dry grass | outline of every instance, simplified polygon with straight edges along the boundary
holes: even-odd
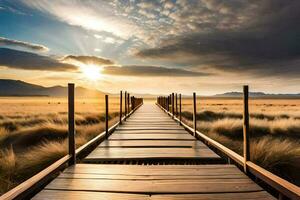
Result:
[[[251,160],[263,167],[300,186],[300,174],[299,176],[300,167],[300,100],[275,100],[257,99],[250,102],[250,112]],[[242,140],[243,140],[242,117],[242,100],[232,99],[227,100],[223,99],[200,99],[197,106],[197,125],[199,130],[213,139],[228,147],[242,155],[243,151]],[[191,100],[185,99],[183,102],[183,116],[186,123],[192,125],[192,109]]]
[[[34,100],[28,99],[21,101],[17,98],[10,99],[0,98],[1,103],[0,118],[0,195],[25,180],[31,177],[60,158],[67,154],[67,139],[68,134],[67,127],[67,112],[63,109],[65,102],[59,99],[60,104],[56,104],[56,106],[49,106],[48,102],[55,102],[59,100],[53,99],[47,100],[43,98]],[[95,100],[79,100],[82,102],[76,105],[76,113],[75,117],[76,129],[76,146],[78,147],[84,144],[99,134],[104,130],[104,123],[105,119],[103,111],[104,107],[103,102]],[[116,113],[119,108],[119,99],[111,99],[110,108],[110,125],[116,122],[120,113]],[[85,102],[93,102],[89,105]]]

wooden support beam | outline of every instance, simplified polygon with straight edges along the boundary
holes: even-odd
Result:
[[[175,115],[178,116],[178,95],[177,92],[175,96],[176,96],[175,101],[175,106],[176,104],[175,108],[176,106]]]
[[[249,114],[248,101],[248,97],[249,89],[247,85],[246,84],[243,88],[243,125],[243,138],[244,142],[243,145],[244,163],[244,172],[247,173],[247,166],[246,162],[250,160],[250,156],[249,137]]]
[[[122,111],[123,113],[122,108],[122,93],[123,93],[121,89],[120,94],[120,112],[119,117],[120,115],[119,122],[121,125],[122,123]]]
[[[126,90],[124,95],[125,99],[124,102],[125,114],[124,112],[125,117],[124,121],[126,121],[127,111],[127,92]]]
[[[174,102],[174,93],[172,93],[171,97],[172,95],[172,116],[174,119],[174,113],[175,111],[174,108],[175,110],[174,105],[175,107]]]
[[[128,105],[126,106],[128,106],[127,111],[128,109],[128,115],[130,112],[130,95],[131,94],[127,93],[128,97],[127,96],[127,101]]]
[[[179,115],[180,125],[182,121],[182,98],[180,93],[179,96]]]
[[[69,83],[68,86],[68,136],[69,150],[69,154],[71,157],[69,160],[68,164],[71,165],[77,164],[76,163],[76,156],[75,149],[76,151],[75,136],[75,115],[74,100],[75,86],[73,83]]]
[[[194,128],[193,126],[194,130],[194,136],[196,136],[197,126],[197,121],[196,116],[197,116],[196,101],[196,94],[194,91],[193,96],[193,122]]]
[[[108,95],[105,95],[105,130],[106,140],[108,137],[109,133],[108,129],[109,129],[108,125],[109,117],[109,108]]]
[[[170,99],[168,95],[167,97],[167,103],[166,107],[168,108],[166,108],[168,112],[169,110]]]

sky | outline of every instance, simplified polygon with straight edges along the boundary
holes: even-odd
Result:
[[[232,91],[241,91],[243,85],[248,84],[251,91],[261,91],[269,93],[300,93],[300,0],[294,0],[108,0],[0,0],[0,79],[16,79],[45,86],[64,85],[73,81],[76,85],[111,92],[116,92],[122,89],[138,93],[160,94],[174,92],[189,94],[193,92],[204,95],[209,95]]]

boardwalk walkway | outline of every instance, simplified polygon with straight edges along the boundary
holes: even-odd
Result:
[[[138,110],[105,141],[100,144],[96,149],[83,160],[84,164],[79,164],[68,168],[60,175],[50,183],[39,193],[33,199],[138,199],[177,199],[256,199],[258,200],[275,199],[233,165],[223,164],[224,161],[216,154],[200,141],[198,141],[175,122],[155,105],[145,104]]]

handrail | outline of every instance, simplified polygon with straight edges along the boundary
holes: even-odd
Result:
[[[291,199],[296,200],[300,199],[300,187],[297,186],[272,173],[250,161],[246,161],[246,165],[250,173],[264,182],[276,190],[280,193]],[[243,167],[244,163],[244,158],[235,152],[214,140],[205,135],[197,130],[195,134],[203,140],[207,142],[208,146],[211,146],[215,148],[233,160],[241,167]],[[194,129],[190,127],[186,124],[181,121],[177,117],[173,116],[172,115],[172,113],[168,111],[160,105],[156,103],[161,109],[169,115],[172,116],[174,120],[180,123],[188,132],[192,134],[194,133]]]
[[[43,186],[55,177],[49,177],[54,174],[60,170],[64,170],[67,166],[68,161],[72,158],[71,157],[70,153],[52,164],[43,170],[32,177],[23,182],[14,188],[7,192],[1,196],[0,195],[0,200],[22,199],[26,199],[36,193],[41,189],[41,186]],[[88,142],[77,149],[76,150],[76,156],[80,156],[84,151],[92,147],[97,143],[103,139],[105,138],[106,131],[103,131],[98,135]],[[122,122],[123,121],[134,113],[137,109],[143,105],[143,102],[142,102],[137,106],[127,115],[122,118]],[[109,128],[109,134],[110,134],[119,126],[120,122],[118,122]]]

